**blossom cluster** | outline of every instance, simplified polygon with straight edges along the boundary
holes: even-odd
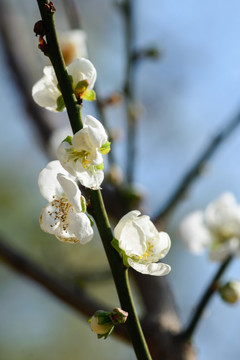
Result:
[[[79,184],[92,190],[100,190],[104,177],[103,155],[110,151],[110,145],[106,131],[100,122],[89,114],[83,119],[83,127],[72,136],[67,136],[58,147],[57,154],[58,160],[52,161],[40,172],[38,182],[41,194],[48,202],[40,215],[40,225],[43,231],[55,235],[58,240],[65,242],[86,244],[93,238],[93,221],[87,213],[86,201],[79,188]],[[148,216],[140,216],[140,211],[132,211],[123,217],[114,230],[113,246],[122,254],[125,265],[130,266],[141,273],[155,275],[166,275],[170,270],[170,266],[157,262],[167,254],[171,243],[168,234],[158,231],[150,220]],[[82,105],[83,100],[91,101],[95,99],[95,93],[93,89],[97,75],[95,67],[88,59],[81,57],[74,60],[66,67],[77,104]],[[65,104],[53,66],[46,66],[43,71],[43,77],[33,86],[32,93],[33,98],[37,104],[51,111],[57,112],[65,110]],[[68,47],[65,42],[65,49]]]
[[[205,211],[196,211],[186,216],[183,220],[180,226],[180,231],[183,241],[189,250],[197,254],[202,252],[205,248],[209,248],[210,254],[210,259],[214,261],[224,261],[228,256],[233,255],[240,256],[240,206],[232,193],[226,192],[206,207]]]

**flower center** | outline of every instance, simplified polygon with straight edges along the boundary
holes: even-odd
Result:
[[[91,163],[91,162],[88,158],[88,157],[90,154],[91,153],[85,150],[81,150],[80,152],[73,148],[65,150],[68,152],[68,160],[66,161],[72,161],[76,162],[80,159],[82,164],[84,168],[87,168]]]
[[[71,205],[66,197],[62,197],[58,199],[55,199],[55,196],[53,196],[54,200],[51,203],[52,208],[53,206],[53,211],[48,211],[48,213],[54,220],[54,224],[49,226],[53,227],[56,226],[59,222],[62,224],[64,232],[68,228],[69,224],[66,222],[68,213],[72,205]]]
[[[154,246],[151,240],[153,239],[151,239],[147,241],[147,247],[146,251],[143,255],[139,256],[138,257],[139,260],[145,260],[149,259],[149,257],[153,255],[153,250]]]

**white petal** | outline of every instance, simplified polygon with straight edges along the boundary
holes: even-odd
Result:
[[[48,233],[53,234],[54,234],[59,225],[59,221],[57,221],[55,220],[54,211],[56,211],[56,208],[52,206],[51,202],[44,207],[40,216],[40,226],[42,230]],[[52,214],[54,215],[49,215]]]
[[[76,177],[76,169],[75,171],[76,164],[74,161],[69,158],[69,155],[68,150],[70,150],[71,152],[72,146],[68,142],[64,141],[59,146],[57,150],[57,156],[63,168],[70,174],[74,177]]]
[[[52,66],[48,66],[44,68],[43,73],[44,71],[44,76],[33,86],[32,91],[32,95],[35,102],[39,105],[46,108],[47,109],[52,111],[56,111],[57,105],[57,99],[61,94],[57,87],[57,81],[55,76],[54,71]]]
[[[62,188],[64,193],[66,194],[69,201],[73,206],[76,212],[81,212],[82,208],[81,207],[81,192],[78,187],[76,183],[72,179],[67,176],[62,174],[58,174],[57,176],[57,180],[58,180]]]
[[[100,186],[104,178],[104,174],[102,170],[93,170],[90,168],[86,168],[85,170],[82,166],[82,171],[80,172],[79,170],[77,173],[77,177],[81,184],[86,187],[95,190],[100,189]]]
[[[87,127],[88,129],[88,135],[91,142],[94,147],[98,148],[102,146],[107,140],[108,137],[104,128],[100,121],[97,120],[97,119],[90,115],[87,115],[84,122],[84,127]]]
[[[128,221],[122,229],[121,234],[118,240],[119,240],[119,247],[129,256],[141,256],[145,253],[146,249],[146,236],[143,230],[139,227],[137,223],[130,221]]]
[[[181,237],[185,246],[192,252],[196,254],[200,254],[204,249],[206,247],[211,244],[212,240],[211,234],[204,224],[204,217],[202,211],[196,211],[191,213],[184,218],[181,223],[179,229]]]
[[[58,240],[62,242],[66,242],[71,244],[75,244],[79,242],[79,241],[73,233],[67,228],[65,231],[62,226],[60,226],[55,230],[54,234]]]
[[[92,239],[93,235],[93,229],[91,225],[90,221],[86,214],[82,213],[78,213],[71,211],[70,211],[68,215],[69,227],[69,231],[70,231],[74,234],[77,239],[81,244],[85,244],[87,243]]]
[[[76,87],[77,83],[80,81],[84,80],[88,80],[89,84],[89,85],[88,89],[92,89],[95,83],[97,75],[96,70],[92,63],[88,60],[84,58],[76,58],[67,68],[68,73],[73,77],[73,86]]]
[[[158,259],[161,259],[166,256],[168,252],[170,249],[171,245],[171,241],[169,235],[165,232],[159,232],[158,239],[158,241],[156,245],[154,245],[154,253],[158,253]]]
[[[57,174],[60,173],[67,174],[67,173],[63,168],[58,160],[56,160],[48,163],[46,167],[40,173],[38,179],[38,184],[40,191],[41,195],[48,201],[50,202],[53,200],[53,196],[59,195],[59,196],[63,193],[62,188],[58,181],[57,180]]]
[[[90,141],[88,134],[88,128],[84,128],[75,133],[72,140],[73,147],[78,151],[85,150],[89,152],[93,151],[93,147]]]
[[[163,276],[169,273],[171,269],[172,268],[168,265],[163,263],[153,263],[146,265],[138,263],[129,258],[128,257],[128,262],[131,267],[137,271],[143,274],[158,276]]]
[[[118,241],[121,235],[122,230],[126,223],[129,221],[135,220],[140,214],[141,216],[141,212],[137,210],[134,210],[129,212],[120,219],[118,223],[114,229],[114,236]]]

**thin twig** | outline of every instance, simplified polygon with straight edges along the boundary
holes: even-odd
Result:
[[[133,183],[134,172],[136,149],[136,116],[135,112],[133,108],[134,104],[134,71],[132,59],[133,51],[134,25],[133,27],[133,4],[132,0],[124,0],[122,4],[122,8],[125,19],[125,32],[126,54],[126,66],[125,75],[124,90],[126,107],[127,127],[127,157],[126,162],[127,166],[126,171],[126,179],[129,184]]]
[[[192,337],[194,332],[195,331],[205,309],[213,295],[216,291],[218,287],[218,282],[225,271],[231,262],[233,258],[233,256],[229,256],[226,260],[222,262],[216,273],[213,278],[210,282],[199,302],[195,310],[191,319],[190,319],[189,323],[184,331],[177,336],[180,338],[186,341],[191,340]]]
[[[17,50],[16,42],[23,41],[24,37],[19,36],[16,41],[16,34],[19,32],[13,20],[8,7],[3,0],[0,0],[0,30],[2,37],[2,41],[9,65],[12,72],[14,76],[15,82],[19,89],[18,93],[21,94],[28,115],[28,118],[34,125],[37,129],[40,136],[45,149],[52,132],[52,127],[47,123],[45,111],[36,105],[32,99],[31,90],[32,85],[29,80],[29,74],[27,73],[27,69],[19,54]]]
[[[199,156],[195,162],[186,173],[181,180],[175,189],[164,204],[157,213],[157,215],[153,218],[153,222],[157,223],[163,219],[163,218],[168,216],[171,211],[176,207],[194,180],[198,177],[202,170],[205,164],[214,154],[218,149],[221,144],[230,136],[240,123],[240,113],[238,113],[232,120],[228,122],[210,142],[208,145]]]

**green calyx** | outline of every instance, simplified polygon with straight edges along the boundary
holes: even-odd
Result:
[[[62,142],[66,142],[70,144],[71,146],[72,144],[72,137],[71,136],[67,136]]]
[[[87,209],[85,197],[81,195],[81,202],[82,212],[85,213]]]
[[[104,164],[102,163],[93,167],[95,168],[93,169],[98,170],[103,170],[104,168]]]
[[[103,155],[109,153],[109,152],[111,148],[110,149],[111,142],[107,141],[106,141],[99,150]]]
[[[87,89],[81,96],[82,99],[88,101],[92,101],[96,100],[96,95],[94,90],[89,90]]]
[[[62,95],[60,95],[57,99],[56,101],[57,105],[56,111],[57,110],[59,112],[63,111],[65,107],[65,105],[64,100]]]
[[[122,255],[122,258],[124,266],[129,267],[128,261],[128,257],[123,250],[119,247],[119,243],[117,239],[115,238],[113,238],[112,242],[111,240],[111,245],[113,246],[116,251]]]
[[[96,99],[96,95],[94,91],[89,89],[88,90],[89,83],[87,80],[83,80],[78,82],[74,90],[75,96],[76,94],[77,99],[81,99],[89,101],[92,101]]]
[[[91,217],[87,214],[86,214],[90,222],[91,227],[95,226],[94,225],[94,223]]]

